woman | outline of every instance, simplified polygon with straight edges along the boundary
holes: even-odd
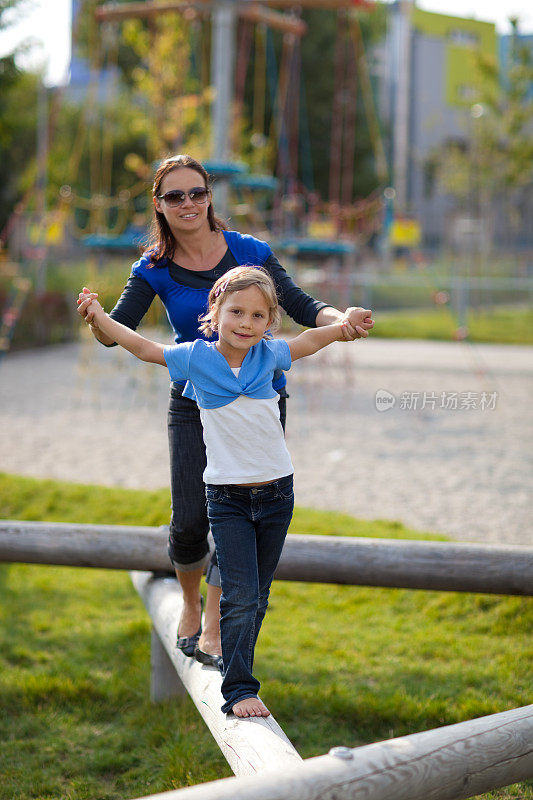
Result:
[[[201,164],[188,155],[179,155],[162,161],[156,172],[153,185],[154,217],[149,248],[134,265],[126,286],[110,317],[135,330],[157,294],[163,302],[177,342],[194,340],[200,335],[198,318],[206,311],[209,291],[220,276],[235,266],[260,264],[272,275],[280,304],[297,323],[309,327],[319,327],[345,320],[346,339],[360,338],[356,330],[356,309],[350,308],[344,313],[307,295],[295,284],[278,262],[267,243],[250,236],[227,230],[223,221],[214,214],[208,174]],[[189,656],[195,655],[203,663],[218,666],[221,652],[219,622],[220,580],[216,558],[212,558],[207,571],[207,596],[203,630],[201,625],[202,601],[199,589],[209,551],[207,540],[208,524],[202,475],[206,465],[205,449],[198,408],[193,401],[182,396],[184,386],[175,382],[171,384],[168,420],[172,508],[169,539],[169,554],[182,589],[184,605],[178,628],[177,647]],[[280,396],[280,418],[284,426],[286,397],[284,373],[275,374],[273,386]],[[78,312],[85,319],[90,301],[80,293]],[[115,343],[92,326],[92,332],[102,344],[112,347]],[[366,331],[374,327],[369,313],[363,327]]]

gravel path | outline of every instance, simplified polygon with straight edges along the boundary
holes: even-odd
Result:
[[[345,511],[359,517],[399,520],[416,529],[446,533],[459,540],[533,545],[529,491],[531,482],[531,399],[533,387],[533,348],[525,347],[369,339],[351,346],[339,344],[294,365],[289,375],[288,427],[287,438],[295,467],[297,504]],[[168,384],[166,370],[142,364],[118,348],[108,350],[85,338],[81,343],[8,355],[0,365],[0,469],[7,472],[80,482],[140,488],[165,487],[168,483],[168,458],[165,427]]]

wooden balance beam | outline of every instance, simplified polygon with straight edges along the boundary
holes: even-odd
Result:
[[[303,761],[272,715],[266,718],[238,718],[231,714],[222,714],[221,674],[218,670],[200,664],[195,659],[186,657],[176,646],[177,624],[181,615],[182,595],[177,580],[173,578],[154,578],[153,573],[135,572],[131,574],[134,586],[143,600],[153,623],[151,696],[154,701],[162,700],[176,694],[183,694],[186,689],[212,734],[233,771],[237,775],[249,775],[269,769],[284,769],[288,766]]]

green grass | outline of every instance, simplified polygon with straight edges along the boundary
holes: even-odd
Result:
[[[458,325],[455,316],[445,308],[438,308],[433,310],[423,311],[380,312],[373,314],[376,324],[371,337],[442,340],[446,341],[455,340]],[[502,309],[479,312],[471,312],[468,317],[468,334],[467,341],[476,342],[512,344],[533,344],[533,309]]]
[[[153,706],[149,702],[149,619],[126,574],[111,571],[14,564],[0,566],[0,800],[122,800],[227,776],[231,772],[190,699]],[[521,598],[275,582],[270,607],[257,651],[256,671],[262,682],[262,695],[304,758],[324,753],[334,745],[357,746],[513,708],[530,702],[533,601]],[[0,475],[0,516],[8,518],[158,525],[168,521],[168,492],[141,492],[74,485]],[[357,521],[346,515],[297,509],[291,532],[417,538],[423,535],[397,523]],[[484,794],[482,798],[533,800],[532,782]]]
[[[0,518],[102,524],[145,525],[155,526],[168,524],[170,509],[170,492],[166,489],[145,491],[104,487],[30,478],[0,473]],[[445,539],[446,537],[407,529],[399,522],[384,520],[358,520],[344,513],[296,508],[291,525],[291,533],[299,533],[344,536],[357,536],[383,538]]]

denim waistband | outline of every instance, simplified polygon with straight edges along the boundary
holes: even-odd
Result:
[[[252,486],[244,486],[233,484],[207,484],[206,487],[215,490],[222,490],[228,496],[253,497],[261,497],[265,498],[275,496],[281,490],[286,490],[293,486],[293,473],[264,485]]]

